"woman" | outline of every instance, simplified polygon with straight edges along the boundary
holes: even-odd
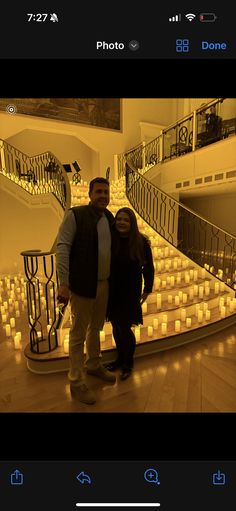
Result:
[[[117,213],[115,219],[112,248],[111,270],[107,318],[112,323],[113,335],[117,349],[117,359],[106,367],[111,371],[121,367],[121,379],[124,380],[130,376],[133,366],[133,360],[135,348],[135,337],[131,327],[134,325],[143,324],[142,310],[141,305],[146,299],[149,293],[151,293],[154,279],[154,269],[151,249],[149,239],[139,232],[136,217],[133,211],[127,207],[123,207]],[[144,278],[144,287],[142,292],[142,281]]]

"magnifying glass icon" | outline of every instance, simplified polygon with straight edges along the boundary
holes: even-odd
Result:
[[[153,483],[159,485],[160,483],[158,473],[156,469],[150,468],[144,472],[144,479],[149,483]]]

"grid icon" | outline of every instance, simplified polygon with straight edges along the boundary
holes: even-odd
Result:
[[[176,52],[189,52],[189,39],[176,39]]]

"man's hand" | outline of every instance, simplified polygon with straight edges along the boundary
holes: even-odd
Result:
[[[142,293],[140,302],[141,306],[145,301],[147,298],[149,293]]]
[[[70,291],[69,293],[69,288],[66,286],[60,286],[58,292],[57,301],[58,299],[59,304],[62,304],[67,305],[69,301]]]

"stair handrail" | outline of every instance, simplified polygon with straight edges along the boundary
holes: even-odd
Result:
[[[70,207],[71,201],[71,192],[67,174],[63,166],[56,156],[50,151],[31,156],[24,153],[4,140],[0,139],[0,173],[4,175],[26,190],[30,194],[52,193],[59,202],[65,212]]]
[[[236,237],[232,234],[219,227],[181,203],[149,181],[133,165],[128,156],[126,163],[126,194],[131,204],[140,216],[159,234],[168,242],[196,263],[224,282],[235,290],[236,288]]]

